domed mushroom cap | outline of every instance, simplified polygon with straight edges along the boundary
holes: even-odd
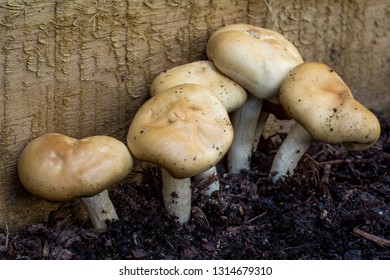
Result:
[[[332,144],[344,144],[348,149],[356,151],[367,149],[375,143],[380,135],[380,125],[378,120],[374,114],[353,98],[351,91],[338,74],[325,64],[314,62],[306,62],[294,68],[285,80],[282,85],[279,98],[282,105],[286,110],[290,117],[294,119],[304,127],[313,139]]]
[[[207,53],[208,57],[223,73],[237,82],[251,93],[261,99],[275,100],[282,82],[290,70],[297,65],[304,62],[297,48],[281,34],[271,30],[244,24],[232,24],[221,28],[214,32],[208,40],[207,49]]]
[[[89,137],[79,140],[57,133],[47,133],[31,141],[21,153],[18,163],[18,175],[24,187],[30,192],[44,199],[55,202],[69,201],[77,198],[93,196],[126,177],[130,172],[133,165],[133,161],[129,151],[125,144],[109,136],[95,136]]]
[[[127,142],[129,148],[133,155],[140,160],[156,164],[166,169],[173,177],[181,179],[193,176],[215,165],[225,155],[233,140],[233,131],[228,114],[220,100],[205,87],[192,84],[183,84],[168,89],[151,98],[142,105],[136,114],[128,131]]]
[[[246,90],[241,86],[218,70],[211,61],[203,60],[181,65],[170,69],[159,74],[151,84],[150,91],[151,97],[174,86],[187,83],[192,84],[197,84],[206,87],[220,99],[228,112],[234,111],[245,103],[247,96]]]

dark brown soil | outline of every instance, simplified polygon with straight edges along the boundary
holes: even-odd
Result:
[[[0,232],[0,259],[333,259],[390,259],[390,120],[379,117],[382,127],[382,135],[376,145],[364,152],[349,152],[341,146],[332,146],[315,142],[300,162],[295,174],[284,181],[273,184],[268,178],[269,169],[277,147],[269,140],[262,140],[252,160],[253,170],[236,175],[228,174],[223,162],[218,166],[221,179],[221,191],[210,197],[201,196],[200,185],[193,185],[192,217],[189,223],[182,226],[166,214],[162,204],[159,173],[158,169],[145,170],[148,180],[141,186],[120,185],[114,192],[112,198],[120,217],[119,221],[111,223],[105,233],[96,233],[88,221],[58,214],[71,204],[64,204],[60,210],[51,213],[47,221],[29,226],[17,234],[11,234],[4,226]]]

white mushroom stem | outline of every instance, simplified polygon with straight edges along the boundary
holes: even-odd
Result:
[[[228,169],[230,173],[238,174],[243,169],[249,170],[252,151],[252,147],[256,128],[261,110],[263,101],[253,95],[249,94],[246,103],[235,111],[232,113],[232,124],[235,132],[234,135],[234,139],[227,156],[228,160]]]
[[[194,176],[194,182],[199,184],[204,184],[206,187],[204,193],[206,195],[211,195],[214,191],[218,191],[220,186],[219,180],[216,167],[214,166],[207,170],[198,174]]]
[[[81,198],[81,199],[88,214],[95,229],[99,231],[103,231],[107,229],[106,220],[118,220],[118,216],[112,202],[109,197],[107,189],[91,197],[85,197]]]
[[[274,183],[279,179],[284,176],[293,174],[294,170],[298,163],[301,158],[308,149],[313,141],[313,139],[305,129],[300,125],[297,122],[293,129],[289,132],[287,136],[279,148],[276,154],[270,171],[270,175],[272,178]]]
[[[191,178],[177,179],[173,177],[163,168],[161,168],[162,180],[163,185],[162,190],[163,199],[164,205],[168,213],[173,216],[176,216],[181,224],[183,224],[189,221],[191,212],[191,193],[192,195],[191,186]]]
[[[266,121],[268,120],[269,114],[268,112],[261,112],[259,117],[255,131],[255,133],[252,145],[252,152],[254,152],[257,150],[261,135],[263,131]]]

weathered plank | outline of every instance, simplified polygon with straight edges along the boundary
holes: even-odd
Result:
[[[28,141],[46,132],[60,132],[76,138],[99,134],[110,135],[124,141],[129,124],[136,110],[148,96],[148,86],[153,78],[161,71],[180,64],[205,58],[205,47],[209,33],[227,23],[247,21],[246,1],[127,1],[116,0],[100,1],[87,1],[83,0],[63,1],[36,0],[32,1],[0,1],[0,32],[2,39],[0,43],[0,84],[1,131],[0,148],[0,223],[6,222],[13,228],[46,218],[49,210],[59,205],[44,202],[28,194],[19,183],[17,176],[17,158]]]
[[[390,2],[386,0],[364,0],[342,1],[329,0],[325,1],[317,0],[305,0],[281,1],[268,1],[272,6],[273,15],[269,14],[267,18],[269,27],[279,31],[295,43],[306,61],[321,61],[333,67],[347,83],[355,97],[361,102],[367,106],[390,115],[390,96],[388,92],[390,85]],[[264,24],[257,15],[255,23]]]

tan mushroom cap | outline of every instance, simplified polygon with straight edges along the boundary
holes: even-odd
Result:
[[[222,159],[231,145],[233,138],[233,129],[227,112],[220,100],[205,87],[192,84],[183,84],[168,89],[151,98],[142,105],[136,114],[128,131],[127,142],[129,148],[133,155],[140,160],[156,164],[164,168],[174,177],[179,179],[193,176],[206,170],[213,166]]]
[[[129,151],[125,144],[114,138],[107,136],[95,136],[89,137],[79,140],[57,133],[49,133],[36,138],[29,143],[21,153],[18,164],[18,171],[19,177],[24,187],[30,192],[44,199],[55,202],[69,201],[77,198],[93,196],[101,192],[113,184],[117,183],[129,174],[133,165],[133,161]]]
[[[245,102],[247,97],[247,93],[245,89],[217,69],[211,61],[203,60],[177,66],[163,72],[158,75],[151,84],[150,91],[151,97],[171,87],[185,83],[196,84],[207,87],[212,92],[217,95],[222,102],[228,112],[231,112],[242,106]]]
[[[208,57],[223,73],[237,82],[251,93],[261,99],[268,99],[277,102],[277,97],[278,91],[283,80],[291,69],[297,65],[304,62],[297,48],[280,33],[267,29],[245,24],[232,24],[219,29],[212,34],[208,41],[207,48],[207,53]]]
[[[326,65],[318,62],[307,62],[298,66],[292,70],[282,85],[280,93],[280,101],[282,105],[286,110],[290,117],[294,119],[304,127],[313,139],[332,144],[344,144],[348,149],[356,151],[367,149],[375,143],[380,135],[380,125],[378,120],[374,114],[353,98],[351,91],[336,72]]]

